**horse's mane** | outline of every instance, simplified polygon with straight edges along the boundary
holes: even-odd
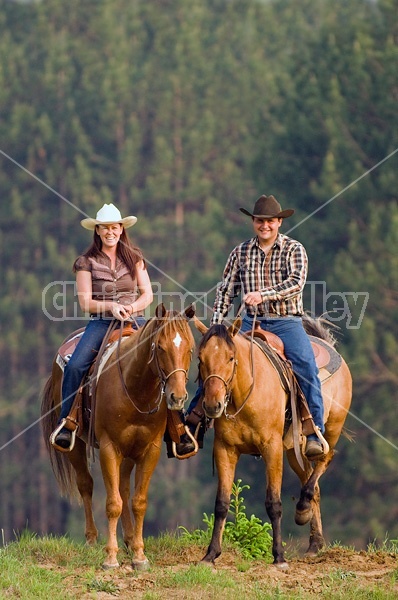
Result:
[[[180,333],[188,334],[193,340],[193,336],[187,320],[184,315],[180,312],[174,310],[168,311],[166,317],[164,317],[162,324],[162,328],[166,335],[169,334],[171,335],[176,330],[182,332]]]
[[[192,343],[194,343],[192,332],[184,315],[177,311],[173,310],[167,312],[165,317],[161,317],[162,322],[161,329],[165,335],[171,335],[174,331],[179,331],[192,338]],[[147,320],[141,330],[141,335],[145,335],[148,329],[150,332],[156,324],[158,317],[154,317]]]
[[[315,318],[311,317],[307,314],[304,314],[302,318],[303,325],[305,330],[307,334],[324,340],[333,346],[333,347],[337,345],[337,339],[331,331],[332,326],[337,329],[339,328],[332,324],[327,320],[320,317]]]
[[[215,336],[225,341],[232,350],[234,348],[234,344],[230,335],[225,325],[221,324],[214,324],[209,328],[202,338],[200,342],[198,350],[200,351],[206,344],[211,337]]]

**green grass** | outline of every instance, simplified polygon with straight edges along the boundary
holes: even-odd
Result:
[[[72,541],[66,537],[41,537],[25,532],[15,541],[0,549],[0,600],[66,600],[78,598],[137,598],[144,600],[190,599],[194,597],[200,600],[235,600],[240,597],[249,600],[313,600],[318,597],[327,600],[395,600],[398,595],[398,549],[396,541],[385,540],[378,548],[375,542],[366,553],[343,547],[338,543],[332,544],[313,559],[291,559],[289,574],[279,572],[266,558],[248,558],[245,552],[241,552],[235,543],[229,542],[223,545],[223,553],[214,569],[198,562],[205,552],[206,544],[192,542],[188,534],[168,533],[146,539],[146,553],[152,565],[148,572],[140,573],[133,572],[130,566],[131,558],[126,550],[121,549],[119,555],[120,569],[104,571],[101,567],[104,557],[104,542],[92,548]],[[364,575],[368,565],[370,571],[377,569],[382,565],[381,573],[369,581]],[[365,565],[365,570],[356,573],[354,557]],[[309,587],[308,579],[314,581]]]
[[[40,599],[65,600],[71,598],[76,598],[76,592],[65,582],[74,578],[75,569],[86,569],[94,575],[95,571],[93,565],[100,563],[104,552],[101,547],[91,548],[73,543],[65,537],[58,538],[50,537],[40,538],[25,531],[18,540],[0,549],[0,598],[18,598],[22,600]]]

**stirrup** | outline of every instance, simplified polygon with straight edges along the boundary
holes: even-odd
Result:
[[[317,426],[315,426],[314,429],[315,430],[314,432],[317,437],[322,445],[324,454],[326,456],[329,452],[330,448],[328,443],[321,432],[320,428]]]
[[[65,448],[58,445],[55,441],[55,439],[58,434],[65,425],[67,420],[64,418],[55,430],[51,434],[49,439],[52,446],[57,450],[64,453],[69,452],[73,449],[75,444],[76,434],[78,427],[76,427],[74,431],[69,430],[71,434],[71,442],[69,447]]]
[[[193,443],[194,445],[194,449],[193,451],[186,454],[180,455],[177,452],[176,446],[177,446],[176,442],[172,441],[172,449],[174,457],[181,460],[188,458],[197,454],[199,447],[198,443],[196,439],[192,433],[187,425],[184,425],[185,431],[188,436]]]

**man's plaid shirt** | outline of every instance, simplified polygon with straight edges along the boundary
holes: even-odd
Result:
[[[302,292],[307,278],[308,262],[306,251],[302,244],[280,233],[267,256],[259,246],[257,236],[235,247],[229,257],[223,273],[223,281],[218,285],[214,307],[214,314],[212,318],[212,323],[221,323],[227,313],[233,299],[241,293],[242,297],[247,293],[257,291],[261,293],[263,302],[257,306],[257,316],[299,316],[303,314]],[[247,315],[255,316],[255,306],[246,306]]]

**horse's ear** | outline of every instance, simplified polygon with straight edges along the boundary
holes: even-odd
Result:
[[[197,318],[195,314],[193,318],[193,319],[196,329],[203,335],[208,331],[208,327]]]
[[[166,316],[166,309],[163,303],[161,303],[156,307],[155,314],[157,318],[162,318]]]
[[[242,320],[239,316],[238,318],[236,318],[232,325],[228,328],[228,330],[231,336],[234,337],[240,330],[242,322]]]
[[[196,310],[195,304],[193,303],[192,303],[185,309],[184,313],[187,320],[189,320],[193,318],[195,314]]]

